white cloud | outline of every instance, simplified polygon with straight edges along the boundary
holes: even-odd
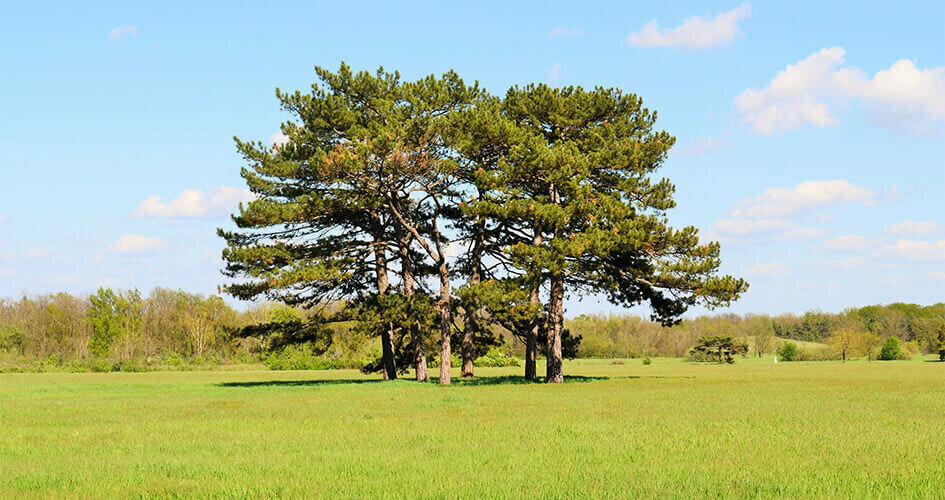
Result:
[[[165,245],[165,242],[157,238],[130,234],[121,237],[110,245],[115,252],[123,254],[142,253],[157,250]]]
[[[109,31],[109,38],[113,40],[119,39],[124,36],[135,36],[138,32],[137,27],[132,25],[128,25],[114,28]]]
[[[895,244],[887,245],[875,251],[874,255],[878,257],[919,261],[928,261],[945,260],[945,240],[940,240],[935,242],[900,239]]]
[[[561,62],[556,62],[552,67],[549,73],[548,80],[548,84],[553,84],[557,83],[561,68]]]
[[[220,186],[206,193],[195,189],[186,190],[165,205],[159,196],[151,195],[140,205],[133,215],[137,217],[201,217],[227,215],[239,202],[250,201],[256,197],[246,188],[235,188]]]
[[[938,234],[942,229],[941,225],[932,221],[916,221],[906,220],[898,224],[886,228],[885,231],[890,234],[901,237],[914,236],[928,236]]]
[[[670,29],[659,29],[658,20],[653,20],[647,23],[640,31],[628,34],[626,41],[629,45],[640,47],[668,47],[705,48],[730,43],[739,32],[738,24],[740,20],[748,18],[751,14],[751,7],[746,3],[726,12],[720,13],[711,19],[699,16],[694,16],[685,20],[677,27]]]
[[[781,219],[745,219],[724,218],[717,220],[713,227],[716,232],[732,236],[738,236],[761,235],[787,231],[793,229],[794,225],[789,221]]]
[[[862,257],[851,257],[845,259],[837,260],[829,262],[829,265],[837,269],[846,270],[855,270],[866,269],[870,267],[869,261]]]
[[[873,248],[879,245],[879,241],[859,235],[844,235],[827,240],[823,245],[824,248],[832,250],[848,251],[863,250]]]
[[[856,186],[845,180],[835,180],[831,181],[811,181],[800,183],[791,188],[768,188],[760,195],[740,201],[730,209],[729,215],[733,217],[762,218],[782,217],[807,212],[820,207],[845,203],[859,203],[865,205],[871,205],[877,203],[877,195],[871,190]]]
[[[831,231],[825,228],[805,227],[796,227],[777,235],[775,239],[784,240],[809,240],[818,239],[827,236]]]
[[[711,234],[725,235],[734,238],[759,238],[767,240],[808,240],[821,238],[830,233],[829,229],[797,226],[794,222],[783,219],[756,219],[734,218],[720,218],[714,225]]]
[[[789,268],[783,264],[778,262],[772,262],[770,263],[764,263],[753,265],[744,271],[745,275],[764,278],[783,278],[789,276]]]
[[[828,101],[847,100],[864,103],[868,110],[867,117],[872,124],[899,132],[925,134],[934,132],[945,119],[945,66],[924,70],[918,69],[913,62],[905,59],[896,62],[887,70],[880,71],[871,77],[857,67],[842,67],[846,51],[841,47],[825,48],[782,70],[761,90],[748,88],[736,98],[735,104],[744,121],[748,122],[756,132],[767,135],[789,130],[808,124],[823,128],[837,123],[836,117],[831,113]]]
[[[272,135],[269,139],[269,144],[277,146],[281,146],[288,142],[289,137],[280,131]]]
[[[933,271],[928,274],[929,277],[933,279],[940,280],[945,280],[945,272]]]
[[[682,157],[701,156],[715,150],[731,147],[731,143],[726,139],[722,137],[708,136],[704,136],[698,138],[691,142],[673,151],[671,154]]]
[[[22,256],[29,259],[41,259],[49,257],[52,253],[48,250],[40,247],[32,247],[27,249],[22,252]]]
[[[575,28],[561,27],[556,27],[549,30],[548,33],[549,36],[562,37],[583,36],[585,31]]]
[[[13,270],[6,268],[0,268],[0,277],[5,277],[10,276],[15,273],[14,272]]]

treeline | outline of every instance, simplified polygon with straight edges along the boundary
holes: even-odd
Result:
[[[570,331],[581,336],[578,354],[583,357],[602,357],[685,356],[701,336],[729,336],[744,342],[756,356],[772,353],[786,340],[795,340],[799,350],[796,359],[843,359],[848,357],[873,356],[890,337],[901,341],[906,351],[918,354],[936,353],[945,356],[945,302],[927,306],[904,303],[894,303],[847,309],[839,313],[810,311],[802,315],[784,314],[773,316],[761,314],[702,316],[684,321],[669,328],[633,315],[583,315],[565,323]],[[818,343],[822,346],[805,346],[805,343]]]
[[[405,82],[397,72],[354,72],[344,63],[337,72],[317,67],[318,80],[308,91],[276,92],[282,108],[292,115],[281,129],[286,141],[275,145],[236,139],[237,147],[245,161],[241,174],[256,197],[232,217],[238,230],[218,232],[226,241],[226,292],[243,300],[264,298],[320,312],[287,333],[284,325],[273,324],[272,334],[290,344],[324,345],[333,324],[355,322],[355,328],[381,340],[382,352],[375,366],[389,380],[413,366],[417,380],[427,380],[430,361],[462,356],[462,376],[473,376],[474,360],[496,342],[494,331],[501,330],[522,340],[526,379],[536,379],[536,356],[546,355],[546,382],[562,382],[562,360],[577,346],[564,327],[564,300],[570,294],[593,293],[621,306],[648,304],[654,320],[669,326],[693,305],[725,306],[748,288],[743,280],[719,274],[719,243],[701,241],[695,227],[672,228],[666,213],[675,206],[673,183],[655,176],[675,139],[655,126],[657,116],[638,96],[613,88],[555,88],[542,84],[510,87],[500,98],[450,72]],[[440,363],[438,383],[450,384],[449,363]],[[348,305],[342,311],[323,312],[320,305],[337,301]],[[248,336],[268,333],[263,326],[247,331]]]
[[[381,343],[355,321],[335,323],[327,345],[293,344],[282,339],[309,321],[319,321],[314,311],[272,303],[256,304],[240,312],[215,295],[208,296],[157,287],[146,296],[137,291],[119,291],[103,288],[88,297],[62,293],[0,300],[0,371],[25,370],[130,370],[195,368],[237,364],[262,363],[274,369],[372,368],[381,354]],[[902,342],[904,353],[945,353],[945,303],[928,306],[897,304],[852,308],[838,314],[811,312],[801,315],[721,315],[692,318],[670,327],[632,315],[583,315],[564,322],[572,343],[567,350],[569,357],[619,358],[668,356],[684,357],[702,336],[729,335],[748,345],[754,355],[773,353],[787,339],[799,340],[800,348],[787,357],[795,359],[836,359],[877,354],[883,343],[891,337]],[[497,326],[490,334],[493,341],[475,356],[475,366],[517,366],[526,349],[519,337]],[[267,335],[248,335],[261,324],[267,327]],[[281,335],[272,334],[271,325],[283,325]],[[332,304],[335,315],[345,308],[343,304]],[[454,356],[450,365],[461,366],[462,359]],[[819,342],[818,348],[805,347],[805,342]]]

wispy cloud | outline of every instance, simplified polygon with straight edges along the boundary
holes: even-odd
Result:
[[[812,211],[817,208],[848,203],[855,203],[863,205],[873,205],[879,202],[880,196],[870,189],[856,186],[845,180],[833,180],[829,181],[810,181],[797,184],[791,188],[768,188],[760,195],[742,200],[734,205],[729,211],[729,217],[765,218],[791,216]]]
[[[639,31],[630,33],[626,40],[629,45],[640,47],[680,47],[702,49],[724,44],[730,43],[739,32],[738,22],[751,16],[751,7],[747,4],[743,4],[731,10],[718,14],[710,20],[706,17],[694,16],[685,20],[677,27],[670,29],[660,29],[657,19],[650,21]]]
[[[108,33],[110,39],[115,40],[119,39],[123,37],[133,36],[137,34],[138,30],[136,26],[132,25],[128,25],[126,26],[122,26],[111,29]]]
[[[153,251],[162,248],[165,244],[165,242],[157,238],[131,234],[121,237],[110,245],[111,249],[118,253],[125,254],[144,253]]]
[[[887,245],[875,251],[873,256],[884,258],[917,261],[932,261],[945,260],[945,240],[935,241],[936,242],[926,241],[900,239],[893,244]]]
[[[575,28],[563,27],[556,27],[549,30],[548,33],[549,36],[558,37],[579,37],[584,35],[584,31],[580,29]]]
[[[779,262],[772,262],[768,263],[762,263],[754,265],[745,270],[744,274],[748,276],[767,278],[784,278],[788,276],[790,271],[787,266]]]
[[[673,156],[686,157],[701,156],[713,151],[731,147],[731,142],[724,137],[712,136],[703,136],[696,139],[689,143],[682,146],[671,153]]]
[[[856,251],[874,248],[882,243],[878,240],[858,235],[843,235],[824,241],[823,248],[830,250],[843,251]]]
[[[247,189],[221,186],[206,193],[196,189],[187,189],[168,203],[161,203],[161,196],[153,195],[149,196],[138,208],[133,215],[137,217],[156,217],[175,218],[219,216],[228,214],[239,202],[250,201],[256,197]]]
[[[28,259],[43,259],[51,256],[51,252],[45,248],[37,247],[32,247],[27,249],[22,252],[22,256]]]
[[[552,85],[556,84],[558,80],[561,69],[561,62],[556,62],[552,67],[549,73],[548,78],[548,83]]]
[[[942,224],[931,221],[918,221],[906,220],[898,224],[886,228],[885,231],[890,234],[901,237],[918,236],[928,236],[938,234],[942,231]]]

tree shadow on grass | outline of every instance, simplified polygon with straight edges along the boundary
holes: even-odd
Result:
[[[267,386],[284,387],[319,386],[357,384],[419,384],[413,380],[408,378],[403,378],[393,381],[387,381],[379,379],[326,379],[304,380],[278,380],[234,382],[223,382],[216,385],[223,387],[263,387]],[[453,386],[524,385],[544,384],[544,379],[528,380],[521,376],[484,376],[486,377],[463,378],[455,378],[451,381]],[[568,375],[564,377],[564,383],[585,383],[609,380],[624,380],[648,378],[695,378],[691,376],[620,376],[616,377]],[[438,378],[431,378],[430,383],[437,384]]]
[[[290,387],[295,386],[311,386],[334,385],[363,384],[367,384],[382,383],[387,381],[380,379],[318,379],[314,380],[279,380],[257,381],[233,382],[223,382],[216,385],[223,387],[253,387],[276,386]]]

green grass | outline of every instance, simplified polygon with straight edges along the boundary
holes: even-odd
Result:
[[[380,382],[353,371],[295,372],[240,371],[79,374],[0,374],[0,496],[392,496],[397,497],[552,496],[639,496],[941,497],[945,488],[945,364],[928,362],[772,363],[770,359],[742,359],[734,366],[695,365],[657,358],[649,367],[634,359],[615,366],[608,360],[576,360],[565,364],[566,373],[576,376],[563,385],[523,384],[517,368],[479,369],[476,381],[445,387],[408,381]]]

